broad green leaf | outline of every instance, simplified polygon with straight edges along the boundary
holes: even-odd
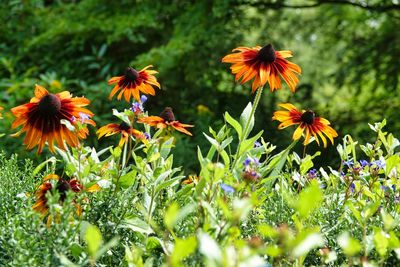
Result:
[[[355,255],[361,251],[362,247],[359,241],[350,237],[349,233],[347,232],[343,233],[338,237],[338,243],[339,245],[342,249],[345,254],[350,257]]]
[[[138,232],[144,234],[149,234],[153,233],[153,231],[149,225],[145,222],[142,220],[138,218],[132,218],[124,221],[124,223],[119,227],[125,228],[129,228],[135,232]]]
[[[190,254],[194,253],[197,247],[197,240],[195,236],[192,236],[185,239],[181,239],[177,238],[175,241],[174,248],[173,252],[171,256],[172,262],[172,266],[180,266],[181,261],[190,255]]]
[[[252,108],[252,104],[250,101],[243,111],[240,117],[240,122],[241,126],[243,129],[244,132],[245,130],[245,128],[248,122],[250,122],[247,131],[247,133],[243,132],[243,138],[246,138],[249,133],[250,133],[254,126],[254,114],[252,115],[250,119],[250,116]]]
[[[239,139],[241,139],[242,133],[242,127],[239,122],[234,119],[230,116],[228,112],[225,112],[224,119],[225,117],[226,122],[230,124],[236,131],[239,137]]]
[[[179,205],[175,202],[168,207],[164,217],[164,222],[167,228],[171,230],[172,230],[175,224],[177,215],[178,215],[179,209]]]
[[[294,207],[299,213],[301,217],[306,217],[312,212],[319,208],[323,200],[323,195],[321,190],[319,187],[318,182],[314,181],[312,181],[311,185],[301,191],[296,202],[295,203]]]
[[[310,234],[309,234],[294,248],[292,253],[294,257],[299,257],[307,255],[311,250],[320,247],[324,245],[324,241],[323,236],[319,233],[312,233]]]
[[[88,246],[88,251],[91,256],[94,257],[99,249],[103,242],[102,236],[100,230],[96,226],[89,224],[86,228],[85,236],[84,237],[86,242]]]
[[[121,176],[119,180],[119,186],[121,186],[123,188],[127,188],[133,185],[134,184],[137,173],[136,169],[131,171]]]
[[[376,250],[381,257],[383,257],[387,254],[388,250],[389,242],[388,238],[391,237],[386,233],[382,231],[382,230],[378,228],[374,228],[374,236],[373,234],[374,241],[374,245]]]

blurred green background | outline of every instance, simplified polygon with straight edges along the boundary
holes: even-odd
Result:
[[[237,46],[252,46],[272,43],[277,50],[290,50],[294,52],[293,62],[301,66],[303,71],[296,94],[292,94],[287,87],[272,94],[266,90],[256,115],[257,130],[264,129],[265,139],[281,147],[289,145],[294,128],[278,131],[276,122],[271,121],[273,111],[277,109],[277,103],[289,101],[305,109],[310,108],[329,120],[340,136],[334,145],[323,151],[319,164],[338,164],[335,147],[343,135],[350,134],[361,141],[372,141],[374,137],[367,124],[388,119],[388,130],[398,135],[400,128],[399,112],[400,44],[400,11],[398,1],[393,0],[359,1],[231,1],[227,0],[205,1],[117,1],[93,0],[71,1],[31,0],[5,0],[0,3],[0,105],[5,107],[5,120],[0,121],[0,132],[8,134],[0,138],[0,148],[10,154],[18,153],[25,157],[43,159],[47,152],[38,158],[34,151],[26,152],[22,144],[23,137],[15,138],[9,137],[12,118],[9,108],[25,103],[32,97],[35,82],[54,92],[68,90],[79,96],[83,95],[93,101],[90,108],[96,114],[94,119],[100,127],[117,119],[111,115],[112,108],[129,108],[127,103],[107,98],[112,87],[106,84],[111,76],[121,75],[128,65],[140,70],[151,63],[158,72],[157,77],[163,88],[154,96],[144,105],[151,115],[158,115],[166,105],[173,107],[176,116],[181,122],[195,124],[192,138],[180,135],[175,154],[176,164],[184,164],[187,170],[197,170],[196,145],[206,149],[207,142],[201,132],[208,132],[209,125],[216,128],[223,124],[223,112],[227,111],[234,116],[239,116],[246,104],[253,99],[249,83],[243,86],[236,84],[227,64],[221,64],[221,58]],[[98,141],[92,128],[92,135],[87,144],[104,147],[117,139]],[[313,142],[308,149],[309,154],[320,149]]]

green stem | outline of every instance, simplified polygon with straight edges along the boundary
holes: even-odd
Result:
[[[257,93],[255,99],[253,103],[251,112],[248,120],[246,123],[245,127],[238,144],[237,150],[234,157],[234,161],[231,167],[231,169],[232,171],[235,167],[237,163],[239,156],[240,149],[243,141],[246,139],[249,134],[250,133],[248,133],[251,122],[257,108],[259,101],[260,101],[263,89],[263,87],[260,87],[257,91]]]

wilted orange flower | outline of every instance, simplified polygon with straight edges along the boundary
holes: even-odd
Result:
[[[296,140],[300,139],[305,129],[305,138],[304,145],[306,145],[310,142],[311,134],[315,139],[319,146],[320,145],[318,137],[321,139],[325,148],[327,145],[327,141],[325,136],[330,140],[332,144],[334,143],[333,138],[338,136],[337,132],[331,127],[329,121],[321,117],[317,117],[313,110],[304,110],[300,111],[296,109],[296,107],[289,103],[281,104],[278,105],[288,111],[275,111],[272,119],[280,121],[281,123],[278,127],[279,129],[283,129],[289,126],[294,125],[300,125],[295,131],[293,135],[293,139]]]
[[[142,139],[146,139],[145,135],[141,132],[133,128],[125,122],[120,123],[122,124],[116,124],[114,123],[108,124],[102,127],[97,131],[98,137],[99,139],[104,136],[106,136],[106,137],[120,133],[121,134],[121,138],[119,144],[119,146],[123,146],[126,141],[128,140],[129,136],[134,136],[135,138]]]
[[[35,91],[35,97],[32,98],[29,103],[12,108],[11,111],[16,118],[12,125],[13,129],[23,124],[23,128],[13,136],[17,136],[26,131],[26,136],[23,143],[30,149],[38,145],[38,153],[42,153],[41,152],[46,141],[47,141],[51,152],[54,152],[54,140],[61,149],[65,149],[64,140],[69,146],[76,147],[79,143],[79,139],[87,138],[88,130],[83,127],[77,134],[69,130],[65,125],[61,123],[61,119],[70,120],[75,117],[79,117],[83,114],[92,117],[93,113],[87,109],[82,107],[89,105],[90,101],[83,97],[73,97],[70,93],[66,91],[56,94],[49,93],[46,89],[36,84]],[[95,126],[94,120],[88,119],[84,122]]]
[[[187,130],[185,128],[191,127],[195,127],[193,125],[183,124],[178,121],[175,120],[175,117],[171,107],[166,107],[160,115],[161,116],[152,116],[140,118],[138,120],[139,123],[144,123],[150,125],[150,126],[162,129],[166,128],[169,126],[175,129],[176,130],[191,136],[193,135]]]
[[[53,184],[49,180],[53,179],[57,181],[55,188],[60,195],[60,201],[64,202],[68,191],[73,191],[74,193],[78,193],[82,191],[91,192],[95,192],[100,190],[100,186],[96,183],[88,188],[86,188],[82,185],[80,183],[77,179],[72,179],[68,181],[60,178],[57,174],[51,174],[44,177],[44,181],[39,187],[35,194],[36,198],[36,201],[32,208],[37,212],[38,212],[45,216],[48,210],[47,199],[46,194],[53,189]],[[79,215],[81,214],[81,210],[80,206],[76,203],[77,213]]]
[[[292,52],[287,50],[283,51],[275,51],[272,45],[269,44],[261,48],[260,46],[252,47],[240,47],[233,49],[233,52],[239,52],[226,55],[222,60],[222,62],[234,64],[231,67],[232,72],[235,76],[236,81],[242,78],[241,83],[243,84],[252,79],[255,78],[252,84],[252,92],[263,86],[268,82],[270,87],[270,90],[281,89],[281,77],[289,86],[292,92],[294,92],[295,88],[299,81],[296,75],[301,73],[301,68],[297,65],[285,59],[291,57],[292,57]]]
[[[200,181],[200,177],[197,175],[189,175],[188,178],[183,181],[182,180],[182,184],[188,185],[191,184],[196,183],[194,184],[198,183],[199,179]]]
[[[153,74],[159,73],[154,70],[146,70],[149,68],[154,66],[150,65],[138,71],[131,67],[129,67],[125,70],[125,74],[123,76],[119,76],[113,77],[109,79],[108,84],[112,84],[117,83],[111,92],[109,98],[111,99],[119,90],[120,92],[117,97],[118,100],[120,100],[123,94],[126,101],[129,102],[132,95],[138,102],[140,99],[140,91],[146,94],[155,95],[155,92],[153,86],[160,88],[160,84],[157,82],[156,78]]]

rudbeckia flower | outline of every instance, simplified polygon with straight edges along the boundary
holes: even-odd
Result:
[[[146,94],[155,95],[155,92],[153,86],[160,88],[160,85],[153,74],[159,73],[154,70],[147,70],[153,65],[150,65],[139,71],[138,71],[131,67],[128,67],[125,71],[124,75],[120,76],[113,77],[109,79],[108,84],[113,84],[117,83],[111,92],[109,98],[111,99],[119,90],[120,92],[116,99],[120,100],[123,94],[126,101],[129,102],[132,95],[138,102],[140,99],[140,92]]]
[[[169,127],[171,127],[176,130],[186,134],[190,136],[192,136],[192,134],[184,128],[193,127],[195,126],[187,124],[180,123],[180,122],[175,120],[175,117],[171,107],[166,107],[160,115],[161,116],[150,116],[137,119],[139,123],[144,123],[156,128],[163,129]]]
[[[47,140],[51,152],[54,152],[54,140],[59,148],[65,149],[64,140],[69,146],[76,147],[79,143],[79,139],[85,139],[88,133],[87,128],[83,128],[77,133],[72,132],[60,121],[64,119],[69,121],[74,117],[79,117],[83,113],[91,117],[94,113],[83,107],[88,105],[90,101],[83,97],[73,97],[69,92],[65,91],[55,94],[50,93],[43,87],[36,85],[34,93],[35,97],[32,98],[29,103],[12,108],[11,111],[16,118],[12,125],[13,129],[23,124],[23,128],[13,136],[17,136],[26,131],[26,135],[24,142],[28,150],[38,146],[38,152],[40,154]],[[96,126],[93,120],[89,119],[84,122]]]
[[[32,208],[37,212],[42,214],[44,216],[46,215],[49,207],[48,207],[46,194],[54,188],[60,195],[60,201],[64,203],[68,191],[73,191],[74,193],[78,193],[82,191],[91,192],[95,192],[100,190],[100,186],[97,184],[95,184],[86,189],[77,179],[72,179],[68,181],[60,178],[57,174],[51,174],[44,177],[44,181],[39,187],[35,194],[36,197],[36,201]],[[77,214],[80,215],[81,213],[81,209],[79,205],[75,204],[77,210]],[[48,180],[57,180],[55,185]]]
[[[297,65],[287,60],[286,58],[292,57],[292,52],[287,50],[283,51],[275,51],[272,45],[269,44],[263,47],[258,46],[250,48],[251,47],[240,47],[233,49],[234,53],[226,55],[221,61],[227,63],[232,63],[231,69],[237,82],[240,78],[242,84],[254,78],[252,85],[252,92],[263,86],[268,82],[271,92],[277,89],[281,89],[281,77],[287,84],[293,93],[299,81],[296,74],[301,74],[301,68]]]
[[[124,145],[124,143],[128,140],[129,136],[133,136],[136,138],[144,140],[146,137],[143,133],[133,128],[125,122],[120,123],[122,124],[116,124],[114,123],[108,124],[102,127],[97,131],[98,137],[99,139],[104,136],[108,137],[119,133],[121,134],[121,138],[119,144],[120,147]]]
[[[322,141],[325,148],[327,146],[327,142],[326,137],[330,140],[332,144],[334,143],[333,138],[338,136],[337,132],[331,127],[329,121],[321,117],[317,117],[313,110],[297,110],[296,107],[289,103],[284,104],[280,104],[278,105],[288,111],[275,111],[272,119],[280,121],[281,123],[278,127],[279,129],[283,129],[289,126],[294,125],[299,125],[295,131],[293,135],[293,140],[299,140],[305,130],[305,138],[304,145],[307,145],[309,142],[312,135],[320,146],[319,137]]]

